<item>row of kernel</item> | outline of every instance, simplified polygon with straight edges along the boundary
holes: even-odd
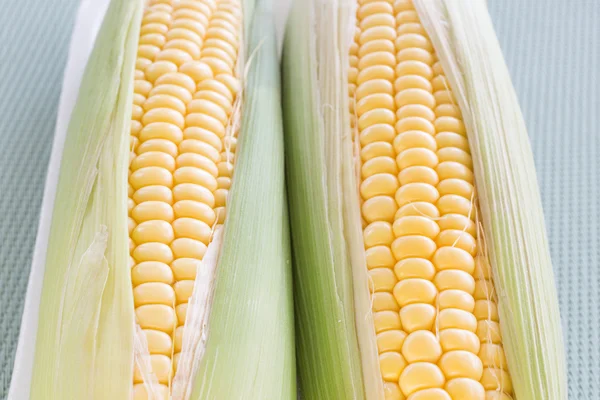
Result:
[[[138,134],[141,145],[137,152],[138,156],[132,162],[132,174],[130,181],[136,190],[133,195],[136,205],[131,214],[139,225],[132,231],[132,238],[139,246],[134,249],[134,257],[138,263],[132,271],[137,318],[147,335],[153,370],[162,384],[169,384],[172,376],[172,365],[173,341],[171,336],[177,320],[181,320],[183,307],[179,306],[191,293],[193,280],[180,282],[179,278],[189,275],[190,265],[172,262],[175,256],[188,252],[190,246],[181,236],[180,217],[186,206],[176,202],[182,174],[174,170],[183,163],[178,154],[182,151],[184,122],[187,106],[196,87],[190,72],[203,71],[193,60],[198,59],[201,42],[198,38],[203,32],[203,27],[208,21],[206,16],[193,9],[200,7],[209,15],[212,10],[200,2],[178,2],[173,9],[169,4],[159,4],[150,8],[160,10],[160,15],[147,14],[144,18],[147,23],[142,26],[138,63],[138,67],[144,67],[145,84],[135,85],[146,89],[147,99],[144,103],[144,112]],[[141,385],[136,384],[136,393],[143,391]],[[136,376],[135,381],[140,382],[141,377]],[[177,304],[176,314],[172,308]]]
[[[352,124],[357,126],[361,160],[361,184],[362,216],[365,224],[363,237],[373,293],[372,298],[380,366],[386,398],[398,398],[398,380],[405,361],[401,353],[401,345],[405,336],[400,319],[399,306],[392,292],[397,281],[393,271],[395,261],[391,248],[393,240],[392,223],[398,207],[394,198],[398,188],[398,168],[395,160],[396,154],[392,145],[395,135],[394,126],[396,122],[393,84],[394,80],[395,54],[394,42],[396,38],[394,11],[389,1],[374,1],[361,3],[357,11],[358,28],[354,46],[350,48],[350,94],[356,103],[350,111],[358,119]]]
[[[435,77],[432,82],[437,105],[435,125],[439,159],[438,172],[440,179],[438,186],[441,195],[439,207],[442,217],[438,222],[441,230],[438,242],[445,247],[448,256],[446,261],[439,260],[437,280],[445,280],[444,291],[440,293],[439,307],[450,310],[456,315],[454,327],[440,331],[440,338],[445,341],[445,357],[453,359],[454,369],[444,370],[453,399],[464,398],[476,399],[493,398],[494,394],[484,392],[504,389],[510,394],[510,386],[503,349],[498,343],[484,343],[481,339],[483,335],[491,336],[497,325],[489,324],[498,322],[496,306],[490,295],[491,282],[482,277],[488,264],[484,257],[477,255],[477,231],[475,223],[475,213],[472,164],[464,125],[460,113],[439,63],[434,64]],[[442,293],[449,293],[442,299]]]
[[[395,21],[398,36],[395,43],[396,57],[396,78],[394,82],[397,123],[394,148],[398,155],[396,160],[400,171],[398,178],[401,186],[396,195],[396,200],[400,209],[395,218],[393,227],[395,239],[392,248],[398,261],[394,271],[400,282],[394,287],[394,294],[400,306],[400,315],[403,328],[407,335],[402,344],[401,351],[406,362],[399,378],[399,391],[409,399],[448,399],[448,394],[444,389],[445,377],[437,364],[442,354],[442,349],[436,335],[432,332],[436,318],[436,308],[437,288],[432,280],[435,272],[431,259],[436,254],[437,246],[435,240],[440,230],[435,221],[439,214],[435,205],[439,197],[435,186],[439,180],[436,169],[438,162],[434,137],[433,110],[435,105],[430,82],[432,76],[433,48],[410,1],[395,2]]]

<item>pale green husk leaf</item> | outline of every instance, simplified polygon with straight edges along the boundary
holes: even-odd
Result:
[[[86,69],[66,136],[50,232],[41,302],[30,398],[47,400],[129,398],[133,375],[133,304],[128,256],[127,205],[127,173],[129,158],[129,128],[133,90],[133,76],[136,51],[143,6],[141,1],[114,0],[108,10]]]
[[[216,271],[216,278],[207,332],[206,347],[193,383],[192,399],[230,399],[235,400],[296,399],[296,383],[291,268],[291,256],[284,175],[283,131],[281,112],[279,69],[270,1],[260,0],[254,5],[246,51],[248,70],[244,83],[241,128],[236,155],[235,172],[227,206],[228,212],[224,228],[223,244]]]
[[[494,283],[498,293],[500,320],[504,347],[517,400],[563,400],[567,398],[566,365],[557,297],[534,163],[525,125],[503,56],[484,1],[432,0],[415,0],[415,5],[422,21],[431,38],[464,117],[474,163],[474,170],[486,241],[492,267]]]
[[[356,2],[349,0],[313,0],[305,2],[297,1],[292,8],[284,42],[283,59],[284,104],[288,184],[294,253],[294,273],[300,387],[306,399],[383,399],[383,388],[378,366],[377,353],[364,255],[352,143],[352,133],[349,123],[347,75],[349,48],[352,39]]]

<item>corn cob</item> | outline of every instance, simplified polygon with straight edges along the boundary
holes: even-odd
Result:
[[[483,2],[475,2],[473,13],[465,11],[468,7],[451,1],[369,0],[327,2],[316,0],[293,9],[284,49],[284,90],[293,240],[295,248],[299,341],[300,379],[306,398],[356,398],[400,400],[450,400],[533,399],[541,392],[545,398],[563,399],[565,395],[562,349],[552,273],[544,239],[535,238],[534,255],[510,260],[496,256],[514,245],[498,234],[488,210],[503,199],[496,189],[497,200],[490,196],[484,176],[508,166],[491,164],[495,156],[480,148],[486,133],[470,121],[488,116],[480,109],[507,109],[505,119],[514,118],[509,110],[514,104],[465,103],[465,87],[478,94],[478,84],[456,82],[474,60],[466,58],[452,65],[450,54],[465,55],[459,44],[446,42],[449,20],[465,29],[487,14]],[[544,296],[554,316],[517,319],[511,302],[498,297],[498,284],[502,295],[525,299],[518,291],[529,288],[528,299]],[[515,268],[530,269],[518,284],[503,278]],[[529,231],[539,230],[539,222],[521,230],[520,222],[515,222],[513,234],[527,236]],[[527,199],[541,218],[539,198],[532,193]],[[557,355],[540,357],[537,346],[543,343]],[[523,194],[536,184],[524,185],[507,175]],[[531,153],[514,162],[530,165]],[[485,196],[482,213],[478,205],[481,187]],[[307,184],[312,180],[324,181],[324,189]],[[542,321],[549,334],[536,333]],[[548,287],[537,287],[536,279],[548,281]],[[301,88],[297,82],[303,79],[313,83]],[[502,337],[508,332],[509,355]],[[533,348],[515,344],[520,338]],[[544,262],[531,264],[533,256]],[[491,41],[493,31],[483,38]],[[516,211],[512,218],[524,218]]]
[[[275,43],[269,1],[215,0],[152,0],[148,2],[112,0],[89,61],[66,137],[48,248],[31,382],[25,390],[31,399],[136,399],[293,398],[295,392],[289,252],[283,174],[283,149]],[[235,386],[225,375],[236,374]]]

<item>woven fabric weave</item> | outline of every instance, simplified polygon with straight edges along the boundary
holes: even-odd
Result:
[[[600,48],[597,43],[600,33],[600,3],[596,0],[488,0],[491,14],[518,93],[533,145],[559,294],[569,371],[569,398],[577,400],[595,400],[600,392],[600,206],[598,199],[600,192],[600,137],[594,129],[600,125]],[[64,66],[78,0],[4,0],[0,17],[0,147],[0,398],[6,398],[9,386],[47,167],[50,152]]]

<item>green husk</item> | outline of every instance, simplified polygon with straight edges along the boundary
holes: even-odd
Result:
[[[30,398],[47,400],[129,398],[133,374],[133,354],[130,350],[133,341],[134,319],[130,272],[128,264],[127,195],[127,175],[129,151],[129,128],[133,94],[133,76],[136,50],[142,13],[142,1],[115,0],[110,5],[85,71],[79,93],[66,136],[50,232],[39,315],[39,322]]]
[[[451,0],[415,0],[415,5],[422,21],[431,38],[464,117],[474,162],[474,169],[486,240],[495,286],[499,294],[499,311],[503,343],[517,400],[562,400],[567,398],[566,365],[558,302],[534,162],[523,117],[485,2],[481,0],[466,2]]]
[[[129,260],[127,217],[127,193],[130,123],[133,98],[133,77],[143,6],[142,0],[112,0],[88,62],[67,132],[50,232],[42,291],[30,398],[34,400],[95,399],[129,399],[132,391],[134,361],[139,363],[140,332],[136,330]],[[291,399],[296,397],[295,359],[290,249],[284,177],[283,140],[277,55],[269,1],[244,0],[244,32],[250,33],[249,48],[239,53],[249,56],[247,80],[242,76],[244,86],[241,131],[237,147],[235,172],[228,202],[228,213],[220,252],[218,240],[211,259],[218,261],[210,314],[207,326],[202,327],[207,336],[193,383],[192,399]]]
[[[294,272],[299,376],[302,393],[306,399],[365,399],[370,392],[382,393],[381,380],[377,378],[376,357],[360,357],[360,348],[373,355],[374,333],[370,318],[369,296],[360,235],[360,218],[351,147],[351,135],[348,118],[346,66],[354,6],[347,0],[329,2],[313,0],[305,2],[295,2],[290,14],[283,49],[283,71],[287,174],[294,255]],[[366,369],[373,373],[363,376],[361,364],[374,367]],[[357,336],[357,329],[369,331]],[[367,322],[356,325],[355,318]]]
[[[291,256],[284,176],[283,139],[278,61],[270,1],[258,1],[254,8],[247,53],[249,57],[244,94],[242,124],[236,156],[235,174],[228,203],[228,216],[225,224],[224,241],[217,269],[214,296],[209,322],[207,347],[194,381],[191,399],[296,399],[296,389],[291,268]]]

